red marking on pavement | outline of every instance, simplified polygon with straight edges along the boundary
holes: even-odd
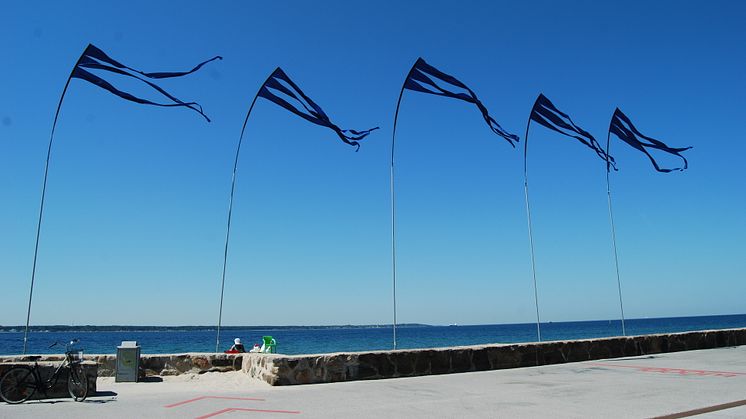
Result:
[[[209,418],[226,413],[237,411],[251,412],[268,413],[276,413],[295,414],[299,414],[302,412],[298,411],[276,410],[259,409],[243,408],[227,408],[209,414],[197,417],[196,419],[204,419]]]
[[[265,401],[265,399],[257,398],[232,397],[216,396],[201,396],[196,398],[191,399],[164,406],[164,408],[171,408],[179,406],[193,402],[205,399],[212,399],[231,400],[235,400],[258,401]]]
[[[684,375],[704,376],[727,377],[725,378],[740,376],[746,376],[746,373],[740,372],[719,371],[697,370],[676,368],[654,367],[643,366],[621,365],[602,363],[593,363],[589,365],[597,366],[619,368],[626,368],[635,369],[641,372],[651,372]]]

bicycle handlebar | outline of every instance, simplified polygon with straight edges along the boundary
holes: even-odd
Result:
[[[66,345],[67,349],[76,344],[79,343],[79,339],[78,338],[74,338]],[[58,345],[59,344],[60,345],[62,344],[58,341],[55,341],[53,344],[48,347],[48,349],[50,349]]]

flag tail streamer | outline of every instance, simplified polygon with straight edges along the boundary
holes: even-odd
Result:
[[[360,149],[359,141],[365,138],[373,131],[380,128],[376,127],[365,130],[349,130],[340,128],[332,122],[322,108],[318,105],[299,88],[287,75],[282,69],[278,67],[260,89],[258,95],[278,105],[312,123],[329,128],[334,131],[343,142],[356,147],[356,151]]]
[[[156,84],[140,76],[155,79],[171,78],[184,76],[195,72],[211,61],[222,60],[221,56],[214,57],[199,64],[191,70],[183,72],[166,72],[146,73],[126,66],[114,60],[94,45],[89,45],[81,56],[72,73],[72,77],[85,80],[102,88],[123,99],[137,103],[165,107],[186,107],[193,110],[201,115],[210,123],[210,119],[204,114],[202,107],[197,102],[185,102],[175,97]],[[141,98],[120,90],[101,77],[92,73],[86,69],[99,70],[134,78],[146,84],[171,101],[168,103],[156,102]]]
[[[457,99],[474,104],[480,111],[484,120],[492,131],[507,141],[511,146],[515,147],[515,143],[519,142],[519,137],[504,130],[500,125],[493,117],[489,115],[488,110],[478,98],[476,93],[459,80],[452,76],[441,71],[427,63],[422,58],[418,58],[405,80],[404,88],[415,91],[425,93]]]
[[[179,77],[191,74],[199,70],[206,64],[213,61],[224,59],[220,56],[216,56],[208,60],[201,62],[192,69],[188,71],[180,72],[144,72],[127,66],[118,62],[107,55],[102,50],[91,44],[90,43],[83,55],[121,69],[126,69],[140,74],[146,77],[154,79],[158,79]]]
[[[531,114],[529,119],[543,126],[568,137],[574,138],[586,146],[592,149],[599,157],[608,162],[611,166],[615,167],[615,162],[613,157],[607,155],[596,139],[592,135],[575,124],[569,116],[561,111],[544,95],[540,94],[537,98],[532,109]]]
[[[614,113],[610,122],[609,133],[612,133],[629,145],[645,154],[658,172],[668,173],[674,171],[682,171],[688,168],[688,161],[681,153],[684,151],[691,149],[691,147],[676,148],[667,146],[666,144],[660,141],[644,135],[637,129],[631,121],[621,110],[617,108]],[[682,167],[668,168],[662,168],[648,150],[650,149],[657,150],[680,157],[683,163]]]
[[[202,112],[202,108],[195,102],[183,102],[174,97],[158,86],[148,81],[121,70],[124,69],[134,70],[110,58],[101,50],[90,43],[76,62],[70,74],[67,79],[57,106],[51,130],[45,165],[39,214],[35,242],[27,315],[23,341],[23,355],[27,350],[30,317],[37,262],[47,183],[52,147],[56,125],[65,96],[72,79],[77,78],[90,82],[124,99],[143,104],[148,104],[160,106],[183,106],[188,107],[198,112],[209,121],[206,115]],[[163,95],[171,99],[173,103],[167,104],[161,104],[142,99],[117,89],[100,77],[88,72],[85,68],[101,70],[136,78],[146,83]],[[139,73],[151,78],[158,78],[177,77],[193,73],[210,61],[223,58],[217,56],[211,59],[201,63],[190,71],[179,73]]]

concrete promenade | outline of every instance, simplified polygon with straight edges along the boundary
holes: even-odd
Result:
[[[721,418],[746,418],[746,346],[742,346],[526,368],[381,380],[282,387],[274,387],[252,380],[240,372],[164,377],[162,382],[116,383],[109,377],[98,379],[99,394],[80,404],[67,399],[34,401],[19,405],[0,404],[0,418],[54,417],[59,418],[227,418],[248,417],[371,418],[473,418],[547,417],[558,418],[591,417],[627,418],[676,417]]]

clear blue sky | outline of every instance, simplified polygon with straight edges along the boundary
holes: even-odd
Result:
[[[523,137],[530,106],[541,91],[603,143],[613,108],[620,106],[642,131],[675,146],[692,146],[689,171],[658,175],[640,153],[613,143],[620,170],[611,177],[627,318],[745,313],[745,259],[744,128],[746,4],[739,2],[555,2],[349,1],[229,2],[72,2],[13,2],[4,4],[0,27],[3,50],[0,77],[0,325],[24,324],[45,153],[54,110],[71,67],[89,41],[128,65],[147,71],[183,70],[218,53],[226,58],[188,77],[161,83],[179,98],[199,101],[214,121],[209,124],[190,110],[149,107],[126,102],[84,81],[73,79],[60,116],[52,157],[31,324],[216,324],[224,233],[233,158],[244,115],[261,82],[279,64],[341,127],[359,129],[380,125],[356,153],[329,130],[312,125],[265,100],[259,101],[249,122],[240,162],[223,324],[362,324],[391,322],[389,171],[392,119],[403,77],[418,56],[469,84],[504,128]],[[534,310],[522,175],[522,143],[515,150],[488,129],[476,108],[465,103],[409,91],[403,99],[397,139],[398,321],[449,324],[533,322]],[[542,320],[551,321],[619,318],[603,163],[581,144],[534,125],[530,136],[529,169]],[[137,84],[119,85],[147,96]]]

